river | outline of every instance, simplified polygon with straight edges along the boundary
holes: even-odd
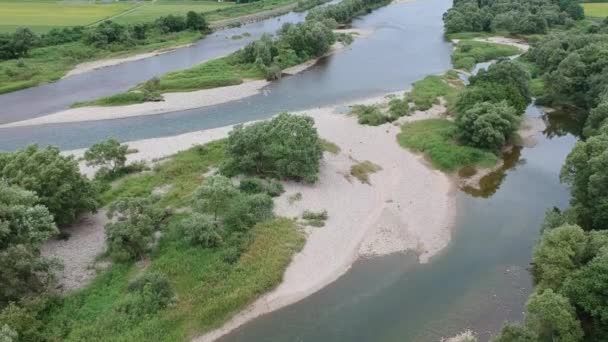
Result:
[[[549,125],[534,147],[521,149],[511,155],[512,167],[493,177],[490,189],[484,189],[483,196],[475,196],[459,191],[455,194],[458,214],[450,245],[427,264],[419,264],[412,254],[399,254],[358,261],[346,274],[324,289],[297,303],[254,320],[224,337],[221,341],[435,341],[469,328],[477,332],[482,342],[498,331],[504,322],[521,320],[526,299],[532,286],[528,269],[533,246],[539,235],[539,228],[545,209],[552,206],[566,207],[569,197],[568,189],[558,180],[559,169],[576,140],[564,117],[550,120],[534,106],[530,106],[525,114],[531,117],[543,116]],[[419,0],[413,2],[393,4],[354,21],[354,28],[375,30],[370,37],[358,39],[347,49],[325,59],[306,72],[274,82],[260,94],[242,100],[206,108],[151,116],[102,121],[0,129],[0,150],[13,150],[32,143],[56,145],[63,149],[80,148],[112,136],[124,141],[171,135],[265,118],[284,110],[295,110],[328,105],[403,89],[426,75],[443,72],[450,68],[451,43],[444,41],[441,14],[451,6],[451,0]],[[123,89],[128,82],[119,81],[113,92]],[[125,73],[139,73],[124,63]],[[104,76],[108,82],[113,82],[113,71]],[[104,74],[104,69],[94,73]]]

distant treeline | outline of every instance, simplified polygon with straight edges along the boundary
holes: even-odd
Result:
[[[517,34],[525,34],[546,33],[548,28],[563,25],[571,26],[574,21],[584,18],[584,11],[581,5],[575,0],[561,0],[557,1],[547,0],[526,1],[518,0],[489,0],[484,1],[470,0],[455,0],[453,7],[444,14],[444,21],[446,33],[467,32],[485,32],[504,31]]]
[[[157,35],[190,30],[204,31],[208,30],[208,24],[202,14],[191,11],[184,16],[172,15],[161,17],[152,22],[130,25],[125,25],[110,21],[105,21],[93,27],[79,27],[55,28],[44,34],[38,35],[28,28],[19,28],[13,33],[6,33],[0,34],[0,60],[16,59],[28,56],[29,52],[32,48],[51,46],[80,41],[98,48],[104,48],[113,44],[119,44],[133,46],[145,41],[151,35]]]

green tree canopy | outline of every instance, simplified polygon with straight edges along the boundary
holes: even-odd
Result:
[[[510,106],[504,101],[497,103],[483,102],[477,104],[462,114],[459,114],[456,119],[460,139],[467,144],[472,146],[491,149],[500,149],[517,129],[520,121],[513,107]]]
[[[98,172],[104,174],[108,173],[113,174],[125,167],[127,157],[128,145],[122,145],[117,140],[112,138],[105,141],[94,144],[85,152],[84,157],[88,166],[99,166],[100,168]]]

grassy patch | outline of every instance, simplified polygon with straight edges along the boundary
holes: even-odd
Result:
[[[332,142],[322,138],[320,139],[319,139],[321,146],[322,150],[331,153],[335,155],[339,154],[341,150],[339,146]]]
[[[469,40],[464,40],[459,42],[452,54],[452,61],[455,68],[460,69],[471,70],[478,63],[485,62],[502,57],[506,57],[516,55],[522,52],[517,48],[509,45],[499,44]]]
[[[77,340],[168,341],[185,340],[218,326],[262,294],[275,286],[281,281],[283,273],[293,255],[303,246],[304,240],[294,221],[287,219],[275,219],[255,226],[250,234],[249,242],[243,243],[244,253],[233,263],[227,258],[236,247],[234,243],[226,242],[219,247],[213,249],[194,247],[183,241],[176,226],[171,224],[145,272],[160,272],[167,276],[176,295],[176,303],[155,313],[139,317],[126,316],[119,308],[124,299],[128,282],[142,271],[135,266],[117,264],[96,278],[94,282],[82,291],[68,296],[48,310],[44,318],[46,322],[44,334],[52,340],[73,341]]]
[[[195,1],[189,0],[158,0],[154,1],[144,2],[144,4],[129,12],[115,18],[115,21],[122,24],[130,24],[148,22],[153,21],[161,16],[174,15],[184,15],[189,11],[193,11],[202,13],[206,13],[222,9],[239,6],[232,2],[223,2],[199,0]]]
[[[193,42],[201,38],[200,32],[183,31],[178,33],[168,34],[160,36],[151,36],[139,45],[126,47],[121,45],[111,46],[107,49],[98,49],[80,42],[71,43],[60,45],[33,49],[29,57],[18,60],[0,61],[0,94],[35,86],[39,84],[58,80],[78,64],[87,61],[106,58],[113,58],[150,51]]]
[[[379,106],[375,105],[354,105],[352,107],[351,114],[357,116],[358,120],[358,123],[365,125],[376,126],[381,125],[385,123],[393,120],[390,116],[381,110]]]
[[[416,105],[416,109],[421,110],[428,110],[435,104],[439,104],[439,97],[445,96],[449,93],[455,91],[453,88],[442,76],[430,75],[421,80],[414,83],[411,91],[408,95],[408,99]]]
[[[380,166],[373,163],[369,161],[362,161],[364,162],[359,162],[351,166],[350,171],[350,175],[356,178],[363,183],[370,184],[369,175],[378,171],[382,169]]]
[[[224,141],[218,141],[195,147],[177,154],[171,158],[156,165],[152,172],[133,175],[117,181],[112,188],[104,193],[101,199],[102,203],[107,204],[121,197],[149,196],[154,188],[162,186],[170,186],[170,191],[163,196],[160,204],[164,206],[180,207],[189,203],[192,192],[201,184],[204,173],[208,171],[210,167],[218,166],[224,160]]]
[[[608,16],[608,3],[581,3],[584,9],[585,15],[591,17],[598,17],[603,18]]]
[[[75,103],[70,107],[75,108],[87,106],[118,106],[142,103],[146,101],[146,98],[144,94],[140,92],[125,92],[91,101],[85,102],[79,102]]]
[[[56,27],[79,26],[86,26],[102,20],[110,18],[135,7],[135,2],[112,2],[108,3],[94,2],[68,1],[26,1],[0,0],[0,32],[12,32],[19,27],[28,27],[37,32],[44,32]]]
[[[163,236],[158,247],[151,254],[146,268],[132,264],[116,264],[96,277],[92,283],[82,290],[51,302],[41,315],[44,325],[43,335],[50,340],[74,341],[91,340],[124,341],[173,341],[188,340],[194,336],[219,326],[262,294],[278,284],[293,255],[303,247],[304,239],[294,220],[279,218],[260,223],[248,231],[229,233],[218,247],[204,248],[190,244],[184,237],[179,223],[185,214],[174,214],[163,229]],[[103,195],[104,204],[121,197],[150,195],[153,189],[160,187],[171,189],[162,195],[159,206],[181,207],[191,203],[190,196],[201,183],[203,176],[211,166],[217,166],[224,158],[224,141],[218,141],[201,146],[194,147],[158,164],[153,171],[123,178]],[[144,272],[160,273],[167,277],[175,296],[174,303],[163,309],[142,315],[137,314],[138,307],[129,301],[128,283]]]
[[[402,147],[411,149],[415,151],[424,153],[435,167],[441,170],[451,172],[456,170],[464,166],[473,165],[484,167],[490,167],[495,165],[499,158],[492,152],[472,147],[460,145],[456,142],[456,127],[454,123],[445,119],[430,119],[404,124],[402,127],[402,131],[397,138],[399,143]]]

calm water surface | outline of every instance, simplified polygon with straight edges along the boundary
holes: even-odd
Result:
[[[0,129],[0,149],[12,150],[31,143],[50,144],[66,149],[85,147],[112,136],[124,141],[171,135],[234,124],[268,117],[279,112],[317,107],[385,93],[407,88],[413,82],[427,75],[444,72],[451,67],[450,56],[452,45],[444,40],[441,15],[451,4],[451,0],[423,0],[405,4],[395,4],[384,7],[353,22],[353,27],[374,30],[374,35],[358,39],[349,47],[325,59],[306,72],[274,82],[265,88],[262,94],[249,97],[242,100],[204,108],[151,116],[102,121],[5,129]]]
[[[486,189],[489,198],[475,197],[460,191],[456,195],[458,214],[450,245],[427,264],[418,264],[412,254],[398,254],[357,262],[348,273],[326,288],[300,302],[254,320],[225,337],[221,341],[435,341],[443,337],[454,335],[468,328],[477,332],[482,342],[498,331],[505,321],[517,321],[521,319],[524,305],[532,286],[528,269],[532,248],[539,235],[539,229],[545,209],[552,206],[566,207],[570,193],[558,180],[559,169],[577,138],[564,129],[564,118],[554,118],[547,122],[562,127],[556,135],[552,126],[539,137],[536,147],[522,149],[512,167],[500,178],[503,182],[490,182],[496,188]],[[526,116],[541,116],[540,111],[535,106],[529,106]]]

